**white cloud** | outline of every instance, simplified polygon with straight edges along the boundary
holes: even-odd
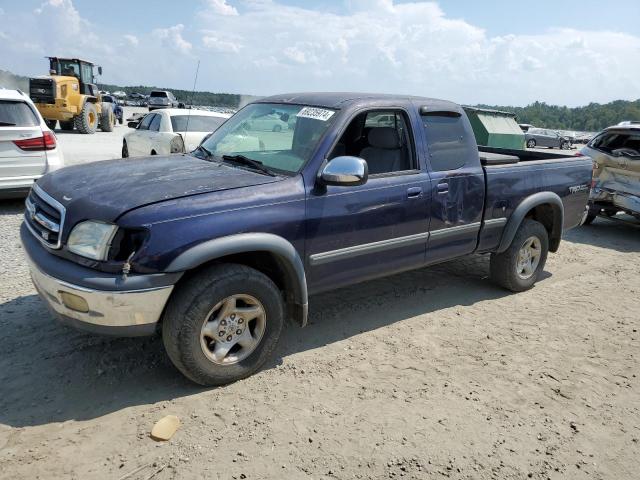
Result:
[[[228,16],[237,16],[238,12],[236,8],[228,4],[226,0],[208,0],[207,3],[210,11],[215,14],[219,15]]]
[[[184,39],[182,35],[184,28],[184,24],[178,24],[168,28],[161,28],[153,30],[153,35],[157,38],[161,40],[161,43],[164,47],[169,48],[181,54],[189,54],[192,48],[192,44]]]
[[[128,34],[123,35],[123,37],[130,47],[131,46],[138,46],[139,44],[139,39],[134,35]]]
[[[640,64],[631,60],[640,56],[640,36],[614,32],[540,28],[539,34],[491,36],[485,30],[465,21],[448,18],[436,2],[395,3],[391,0],[349,0],[339,13],[310,8],[285,5],[275,0],[243,0],[241,12],[224,0],[206,0],[206,9],[181,23],[167,28],[141,27],[132,35],[86,20],[70,0],[50,0],[42,3],[35,14],[27,10],[21,15],[4,13],[2,27],[4,37],[0,49],[3,67],[25,74],[42,73],[46,67],[41,57],[48,54],[80,55],[105,66],[105,81],[112,83],[157,85],[191,88],[196,57],[201,60],[198,88],[252,94],[268,94],[289,91],[320,90],[351,90],[417,94],[450,99],[461,103],[524,104],[537,100],[570,105],[609,101],[618,98],[636,99],[640,94]]]
[[[202,36],[202,42],[205,48],[212,51],[223,53],[237,53],[242,49],[242,45],[231,40],[227,38],[218,36],[215,32],[209,32]]]

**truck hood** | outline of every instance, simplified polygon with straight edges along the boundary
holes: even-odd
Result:
[[[177,198],[274,182],[283,179],[279,177],[272,177],[217,162],[210,162],[188,155],[173,155],[103,161],[68,167],[43,176],[37,183],[44,191],[66,207],[66,223],[71,225],[82,220],[91,219],[113,222],[124,213],[139,207]]]

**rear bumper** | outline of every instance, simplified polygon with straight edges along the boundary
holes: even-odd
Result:
[[[21,236],[33,282],[39,294],[53,315],[61,322],[83,330],[115,336],[133,336],[150,335],[154,333],[174,286],[182,274],[133,275],[125,279],[120,275],[103,273],[83,267],[58,257],[46,251],[26,228],[23,223],[21,230]]]
[[[0,178],[0,198],[17,198],[25,196],[29,191],[33,185],[42,175],[38,175],[36,176],[8,177]]]
[[[601,203],[608,203],[620,209],[628,212],[637,214],[640,213],[640,197],[632,194],[617,192],[605,189],[597,188],[597,187],[592,190],[590,197],[590,202]]]
[[[36,107],[44,118],[50,120],[68,121],[78,114],[78,110],[75,106],[67,104],[65,100],[57,99],[55,104],[36,103]]]

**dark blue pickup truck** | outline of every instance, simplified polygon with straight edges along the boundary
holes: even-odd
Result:
[[[36,288],[55,316],[67,324],[92,331],[127,336],[161,333],[167,352],[178,369],[195,382],[208,385],[224,384],[254,373],[274,350],[286,318],[305,326],[309,295],[474,253],[491,253],[491,280],[514,292],[531,289],[544,267],[548,251],[557,252],[564,231],[579,224],[585,212],[592,176],[592,162],[589,158],[485,148],[479,150],[463,108],[451,102],[415,97],[358,94],[310,93],[267,97],[241,109],[190,154],[108,161],[69,167],[42,177],[29,195],[21,235]]]

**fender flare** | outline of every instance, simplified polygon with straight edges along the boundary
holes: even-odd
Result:
[[[564,206],[560,197],[554,192],[546,191],[548,192],[539,192],[525,198],[515,209],[511,215],[503,231],[501,240],[496,253],[501,253],[507,250],[511,244],[519,227],[527,214],[534,208],[541,205],[547,204],[551,205],[553,212],[553,226],[549,238],[549,250],[553,252],[557,251],[559,246],[562,235],[564,220]]]
[[[267,252],[275,256],[285,275],[285,287],[294,305],[293,315],[301,326],[305,326],[307,322],[308,310],[308,293],[304,265],[294,246],[287,240],[277,235],[266,233],[242,233],[209,240],[194,246],[179,254],[164,271],[169,272],[182,272],[194,269],[205,263],[228,255],[257,252]]]

